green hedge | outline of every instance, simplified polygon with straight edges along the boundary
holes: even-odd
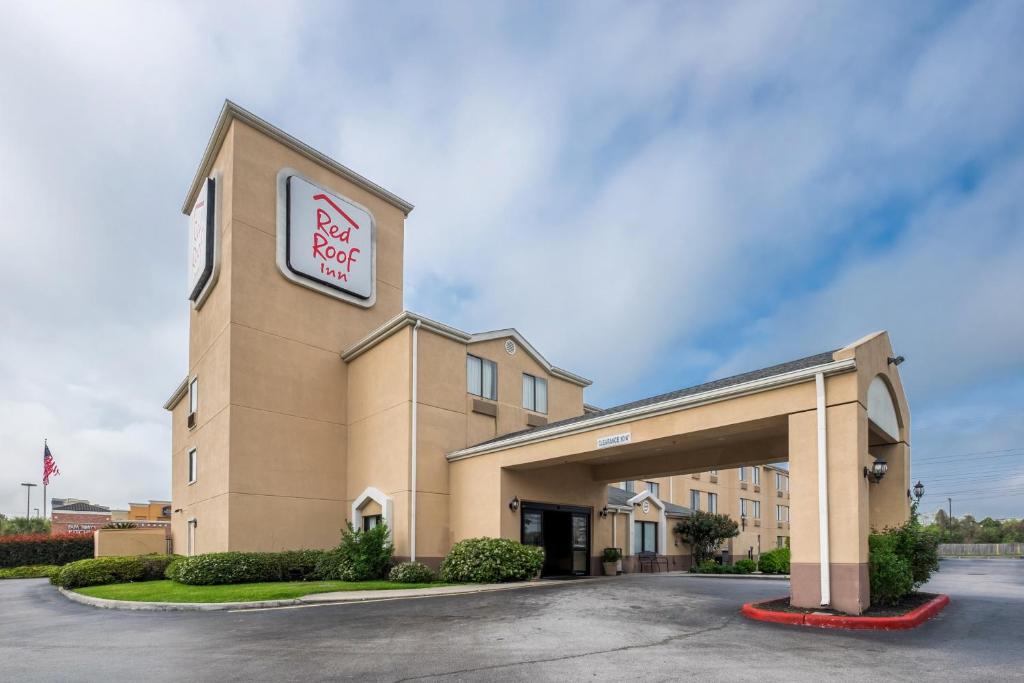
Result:
[[[64,588],[70,589],[88,586],[163,579],[166,568],[175,558],[169,555],[149,555],[145,556],[109,557],[81,560],[64,565],[55,575],[51,576],[51,582]]]
[[[460,583],[492,583],[529,580],[535,577],[543,565],[544,557],[543,550],[535,546],[528,546],[508,539],[490,538],[466,539],[455,544],[442,562],[440,572],[441,579],[446,582]]]
[[[757,570],[757,563],[751,559],[742,559],[735,562],[734,567],[737,574],[750,574]]]
[[[905,524],[869,536],[869,572],[872,604],[893,605],[928,581],[932,573],[938,570],[938,536],[920,525],[915,504],[910,518]]]
[[[29,565],[10,568],[0,568],[0,579],[42,578],[50,578],[62,568],[56,565]]]
[[[435,573],[430,567],[418,562],[404,562],[393,567],[390,571],[388,577],[389,581],[397,583],[430,583],[436,580]]]
[[[758,567],[761,572],[767,574],[789,574],[790,568],[791,553],[788,547],[774,549],[761,554],[758,563]]]
[[[94,557],[93,534],[31,534],[24,535],[0,536],[0,567],[15,567],[33,565],[62,565],[74,561]]]
[[[310,580],[315,578],[316,567],[327,551],[319,550],[298,550],[272,553],[250,552],[233,552],[211,553],[180,559],[166,567],[164,577],[189,585],[207,585]]]
[[[352,524],[347,522],[347,528],[342,531],[342,538],[338,547],[323,554],[316,567],[316,577],[322,580],[363,581],[384,578],[391,563],[394,549],[387,525],[379,525],[366,531],[353,528]]]

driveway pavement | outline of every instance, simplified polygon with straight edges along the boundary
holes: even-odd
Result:
[[[736,612],[742,602],[785,594],[786,583],[752,580],[696,579],[684,576],[633,576],[517,591],[337,605],[318,605],[257,611],[198,613],[140,613],[103,610],[69,602],[42,580],[0,581],[0,681],[66,680],[314,680],[349,677],[385,681],[440,678],[455,680],[724,680],[1024,680],[1024,560],[948,560],[926,590],[951,594],[952,602],[938,618],[911,632],[851,632],[825,631],[748,621]]]

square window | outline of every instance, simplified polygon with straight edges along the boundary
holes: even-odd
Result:
[[[497,369],[496,364],[492,361],[471,355],[467,355],[467,393],[491,400],[496,400]]]
[[[547,413],[548,408],[547,391],[547,380],[523,373],[523,407],[534,412]]]

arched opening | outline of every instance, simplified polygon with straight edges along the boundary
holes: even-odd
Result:
[[[393,530],[393,515],[392,510],[393,506],[391,498],[375,487],[367,487],[352,503],[352,525],[358,529],[367,529],[379,523],[385,523],[389,530]]]

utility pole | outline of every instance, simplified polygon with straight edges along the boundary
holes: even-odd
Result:
[[[952,509],[951,504],[952,506],[952,501],[951,497],[947,497],[948,502],[949,518],[951,521],[952,517]]]
[[[21,483],[22,486],[26,487],[26,492],[27,496],[26,503],[26,519],[30,518],[30,513],[31,507],[30,503],[31,495],[31,488],[38,485],[34,483]]]

